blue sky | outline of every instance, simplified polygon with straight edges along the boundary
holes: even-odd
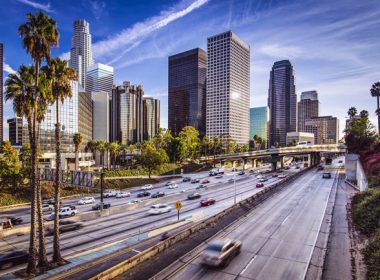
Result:
[[[375,108],[376,100],[370,96],[369,91],[372,83],[380,80],[380,0],[355,1],[351,0],[321,1],[271,0],[254,1],[244,0],[139,0],[134,1],[98,0],[1,0],[2,7],[7,7],[0,10],[0,42],[4,43],[5,67],[4,77],[10,71],[18,68],[20,64],[30,64],[31,60],[22,47],[16,30],[24,20],[26,13],[42,9],[57,21],[61,36],[59,49],[53,50],[53,55],[67,57],[71,42],[72,24],[75,19],[85,19],[90,22],[90,28],[93,38],[94,61],[115,66],[115,82],[118,84],[127,79],[134,84],[143,84],[146,95],[161,99],[161,126],[167,127],[167,56],[196,47],[206,48],[207,37],[230,29],[251,45],[251,107],[266,105],[270,69],[276,60],[289,59],[293,63],[296,73],[296,87],[298,98],[302,91],[318,90],[321,104],[321,115],[333,115],[340,118],[340,127],[344,128],[346,112],[350,106],[356,106],[360,110],[365,109],[369,111],[371,120],[376,124]],[[6,104],[4,115],[5,119],[14,115],[10,104]]]

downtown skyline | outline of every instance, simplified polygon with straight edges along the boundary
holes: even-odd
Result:
[[[285,3],[274,2],[270,5],[265,2],[242,1],[238,3],[226,1],[169,1],[164,3],[152,1],[152,5],[134,4],[128,9],[138,13],[121,22],[111,15],[118,11],[130,15],[127,11],[122,11],[122,5],[113,1],[81,1],[74,10],[62,11],[70,5],[70,0],[65,5],[52,1],[48,7],[44,1],[8,0],[9,11],[1,13],[2,18],[1,27],[2,33],[1,40],[4,45],[4,78],[11,69],[16,70],[20,64],[29,64],[30,60],[20,44],[16,28],[24,19],[26,12],[36,12],[31,3],[45,4],[42,8],[57,19],[61,37],[61,44],[59,50],[53,50],[53,55],[67,55],[70,51],[73,21],[78,18],[85,18],[90,24],[95,62],[109,64],[115,68],[115,84],[120,84],[124,79],[136,84],[143,84],[147,95],[161,100],[161,127],[167,127],[167,56],[197,47],[206,49],[207,37],[230,29],[251,45],[251,74],[250,107],[265,106],[268,92],[269,72],[274,62],[283,59],[290,59],[295,68],[297,96],[303,91],[318,90],[322,106],[321,115],[336,115],[344,124],[347,109],[354,105],[360,110],[365,109],[369,111],[371,121],[375,124],[375,100],[370,97],[369,90],[371,84],[378,79],[380,66],[376,65],[379,54],[373,50],[378,49],[380,44],[375,33],[380,23],[379,16],[379,4],[374,1],[350,5],[344,0],[328,6],[327,1],[316,3],[309,1],[304,2],[292,1]],[[10,104],[5,104],[4,121],[14,115]],[[286,18],[280,16],[289,13]]]

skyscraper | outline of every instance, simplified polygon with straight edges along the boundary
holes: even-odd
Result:
[[[86,80],[86,91],[89,95],[92,92],[96,92],[103,91],[111,94],[114,82],[114,71],[113,67],[103,64],[99,63],[95,63],[87,67]]]
[[[301,132],[305,132],[305,121],[313,117],[318,117],[319,115],[319,106],[318,95],[317,91],[308,91],[306,92],[302,92],[301,95],[300,100],[298,103],[298,131]]]
[[[174,135],[178,134],[184,126],[190,125],[198,129],[201,136],[205,135],[206,129],[206,77],[207,55],[205,51],[199,48],[186,51],[169,57],[169,66],[168,72],[169,76],[168,83],[168,127]]]
[[[250,93],[250,46],[231,31],[229,31],[207,38],[207,49],[208,53],[207,60],[207,83],[206,106],[206,133],[211,139],[217,136],[223,139],[235,141],[240,144],[248,144],[249,140],[249,115]]]
[[[110,96],[108,92],[102,91],[93,91],[91,95],[93,103],[93,140],[99,140],[110,141]]]
[[[250,108],[250,140],[253,140],[254,135],[256,135],[263,139],[264,146],[267,147],[268,143],[269,125],[269,109],[266,105],[265,107],[260,107]]]
[[[305,130],[310,133],[314,133],[315,140],[315,144],[337,144],[339,140],[339,122],[338,118],[331,116],[321,116],[319,117],[313,117],[305,121]]]
[[[268,95],[268,106],[270,110],[270,131],[269,136],[270,146],[275,145],[286,146],[286,136],[287,132],[297,132],[297,98],[295,84],[295,76],[293,67],[289,60],[284,60],[282,61],[275,62],[270,73],[270,77]]]
[[[145,140],[149,140],[156,135],[160,126],[160,101],[157,99],[152,98],[154,97],[144,97],[143,100],[143,139]]]
[[[7,120],[7,121],[9,128],[9,141],[10,141],[12,145],[17,145],[21,146],[22,144],[22,137],[23,123],[23,119],[20,117],[16,117],[12,118]]]
[[[70,67],[76,70],[77,75],[79,84],[85,89],[86,83],[86,77],[87,69],[89,65],[93,64],[92,52],[91,45],[91,35],[89,29],[89,23],[85,20],[75,20],[73,25],[73,29],[72,44],[70,55]]]
[[[3,45],[4,44],[0,43],[0,143],[2,143],[4,139],[3,138]]]
[[[78,132],[82,135],[83,139],[83,146],[84,146],[90,141],[93,139],[93,105],[92,101],[91,96],[85,92],[84,91],[82,87],[79,87],[78,100]]]

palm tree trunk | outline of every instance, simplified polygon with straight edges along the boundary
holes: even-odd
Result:
[[[77,172],[78,168],[78,147],[75,147],[75,169]]]
[[[378,117],[378,131],[380,135],[380,114],[379,109],[380,111],[379,107],[380,109],[380,96],[377,96],[377,112],[379,112]]]
[[[55,200],[54,215],[54,227],[53,250],[53,261],[58,263],[63,261],[61,256],[60,245],[59,239],[60,239],[59,219],[60,199],[60,174],[61,169],[60,138],[60,119],[59,112],[60,114],[59,107],[59,101],[56,97],[56,126],[55,130],[56,150],[56,163],[54,187]]]

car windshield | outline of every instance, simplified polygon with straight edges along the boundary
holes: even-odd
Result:
[[[153,209],[156,209],[160,207],[156,205],[154,205],[150,207]]]
[[[206,250],[210,250],[220,252],[222,251],[223,247],[224,244],[221,242],[216,242],[208,244],[208,247],[207,245]]]

